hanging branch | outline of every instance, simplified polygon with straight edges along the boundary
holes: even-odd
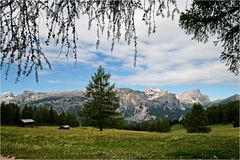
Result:
[[[16,82],[18,81],[21,75],[26,76],[30,75],[34,69],[37,83],[38,81],[38,71],[43,69],[43,64],[46,63],[51,70],[51,66],[46,56],[42,51],[43,39],[40,38],[41,33],[39,33],[39,22],[40,15],[46,15],[46,26],[48,30],[48,34],[44,44],[49,45],[53,43],[60,46],[61,49],[59,54],[62,54],[63,49],[66,49],[65,55],[68,59],[69,54],[73,54],[76,61],[77,59],[77,52],[78,34],[82,32],[80,29],[76,30],[76,23],[83,14],[89,16],[88,27],[90,30],[93,22],[95,22],[97,26],[97,35],[96,48],[98,48],[100,44],[100,37],[105,31],[107,34],[107,39],[112,39],[111,52],[114,48],[115,42],[120,40],[122,37],[129,46],[133,40],[134,48],[134,66],[136,66],[137,56],[137,32],[135,26],[135,14],[138,9],[143,15],[142,19],[148,27],[148,36],[156,32],[155,17],[160,15],[164,17],[163,10],[167,9],[167,17],[168,17],[178,11],[175,0],[120,0],[36,0],[2,0],[0,4],[0,42],[1,62],[0,66],[2,71],[3,66],[6,65],[6,79],[9,72],[11,64],[16,64],[18,67]],[[169,5],[174,6],[171,14]]]

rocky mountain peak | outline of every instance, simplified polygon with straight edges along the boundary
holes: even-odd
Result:
[[[196,89],[194,90],[189,90],[182,93],[181,95],[187,97],[185,96],[191,97],[195,98],[193,97],[198,97],[202,94],[201,93],[200,89]]]
[[[235,101],[239,101],[240,99],[240,95],[238,94],[236,94],[227,98],[222,101],[223,103],[227,103]]]
[[[200,89],[194,89],[196,90],[192,90],[186,91],[180,94],[176,94],[176,96],[180,101],[181,103],[185,104],[189,104],[198,103],[205,104],[209,102],[210,102],[210,101],[208,96],[201,93]]]
[[[166,94],[168,94],[168,91],[164,90],[161,90],[157,88],[149,88],[144,91],[144,92],[148,97],[149,101],[150,100],[156,99]]]
[[[16,96],[16,100],[22,103],[24,102],[33,101],[31,100],[36,100],[38,98],[38,94],[30,90],[27,90],[23,92],[23,93]]]
[[[0,96],[0,103],[4,102],[8,102],[7,103],[14,99],[14,95],[10,92],[3,92],[5,93],[1,93]]]
[[[0,96],[1,97],[9,97],[7,96],[13,97],[14,96],[13,93],[9,92],[3,92],[5,93],[1,93]]]
[[[26,90],[21,94],[33,94],[34,92],[30,90]]]

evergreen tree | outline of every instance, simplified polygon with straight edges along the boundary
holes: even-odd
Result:
[[[238,101],[232,101],[234,102],[216,104],[215,106],[208,108],[206,112],[207,112],[207,116],[209,124],[225,124],[232,123],[234,127],[239,127],[239,104],[240,102]]]
[[[1,124],[15,125],[18,124],[20,116],[19,115],[19,109],[17,105],[12,103],[7,104],[3,103],[1,105]]]
[[[77,119],[75,115],[70,113],[69,112],[66,116],[66,124],[70,125],[71,127],[75,127],[79,126],[78,120]]]
[[[231,102],[229,105],[230,108],[231,106],[232,110],[232,119],[233,127],[239,127],[240,125],[240,119],[239,121],[240,111],[239,113],[240,109],[239,111],[240,101],[234,101],[236,102]]]
[[[66,125],[67,124],[66,120],[66,116],[64,112],[60,112],[62,113],[58,116],[58,120],[56,121],[58,121],[58,125]]]
[[[40,125],[48,125],[49,114],[49,110],[45,107],[41,107],[37,108],[34,112],[33,117],[37,124]]]
[[[207,109],[207,117],[209,124],[218,124],[222,122],[221,118],[222,119],[221,109],[218,107],[211,107]]]
[[[214,42],[216,46],[220,44],[223,48],[223,50],[220,57],[222,62],[227,66],[229,70],[237,75],[239,74],[240,61],[239,54],[240,56],[239,45],[240,40],[239,23],[239,9],[240,3],[236,0],[230,0],[224,1],[220,0],[212,1],[204,1],[194,0],[190,8],[185,11],[181,13],[180,20],[180,27],[183,28],[188,35],[192,35],[192,39],[202,42],[207,42],[210,38],[210,36],[214,35],[218,38]]]
[[[240,126],[239,113],[239,107],[237,107],[236,110],[237,110],[235,116],[234,114],[233,127],[239,127]]]
[[[5,102],[1,103],[1,124],[4,125],[2,124],[7,124],[8,122],[8,117],[9,119],[8,113],[9,115],[9,109],[5,103],[3,103]]]
[[[49,109],[49,113],[48,124],[51,125],[56,125],[57,121],[57,116],[58,116],[56,111],[54,110],[53,110],[52,106],[50,110]]]
[[[111,85],[110,84],[109,80],[111,76],[111,74],[105,72],[104,68],[101,66],[99,66],[96,73],[91,78],[87,87],[86,88],[86,97],[88,97],[88,101],[84,106],[83,111],[82,109],[81,116],[83,117],[83,121],[85,125],[92,125],[99,128],[101,132],[102,131],[104,127],[113,127],[117,122],[121,121],[120,113],[116,111],[119,107],[120,106],[119,102],[119,98],[117,97],[117,93],[115,88],[115,84]]]
[[[32,119],[33,117],[33,110],[30,106],[26,105],[25,105],[21,113],[21,118],[26,119]]]
[[[228,107],[224,107],[220,110],[222,110],[222,123],[225,124],[229,123],[230,122],[230,118],[229,115],[230,109]]]
[[[187,132],[191,133],[195,132],[200,133],[200,132],[207,133],[211,131],[211,128],[207,127],[206,125],[208,124],[207,117],[205,112],[206,112],[203,108],[201,104],[197,103],[193,105],[192,112],[188,113],[185,117],[183,121],[183,126],[186,128]]]
[[[166,119],[164,119],[160,121],[159,126],[159,131],[162,132],[170,132],[171,128],[169,121]]]
[[[14,114],[15,112],[15,114],[13,122],[13,124],[17,125],[18,123],[19,125],[20,117],[20,112],[19,108],[15,103],[15,108],[14,106],[15,110]]]
[[[154,121],[150,121],[146,124],[148,124],[148,131],[152,131],[150,132],[156,131],[157,127],[157,121],[152,120]]]

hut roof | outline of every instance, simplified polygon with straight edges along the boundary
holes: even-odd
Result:
[[[68,125],[63,125],[58,128],[60,129],[70,129],[70,126]]]
[[[33,123],[36,122],[32,119],[22,119],[20,120],[24,123]]]
[[[60,127],[69,128],[71,127],[68,125],[64,125]]]

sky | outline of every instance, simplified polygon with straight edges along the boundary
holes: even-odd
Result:
[[[44,66],[44,70],[39,72],[39,82],[35,82],[35,75],[32,74],[28,77],[21,77],[19,82],[15,83],[17,72],[16,66],[12,65],[9,73],[7,79],[5,75],[5,66],[1,71],[1,93],[6,92],[11,92],[16,95],[21,93],[26,90],[31,90],[37,92],[76,90],[84,89],[88,83],[91,76],[96,70],[99,65],[102,65],[106,71],[111,73],[111,82],[116,84],[116,87],[132,88],[138,90],[143,90],[147,88],[159,88],[174,93],[181,93],[187,90],[200,89],[203,94],[207,94],[211,100],[221,99],[226,98],[234,94],[239,94],[239,77],[228,71],[226,66],[218,60],[222,49],[221,45],[215,46],[213,42],[217,37],[211,37],[207,43],[200,43],[191,39],[192,37],[185,34],[183,30],[178,26],[179,15],[175,15],[174,19],[157,17],[156,20],[156,33],[148,36],[148,28],[141,20],[143,14],[137,14],[135,18],[137,35],[138,49],[137,66],[134,68],[134,44],[127,45],[123,40],[115,44],[113,52],[111,52],[111,40],[108,41],[105,34],[101,37],[100,47],[96,50],[96,29],[93,23],[91,30],[88,30],[88,18],[83,16],[78,24],[78,31],[79,41],[77,47],[77,63],[71,54],[67,60],[64,54],[59,56],[59,46],[45,46],[43,43],[43,50],[52,66],[52,71]],[[182,11],[190,6],[191,1],[180,1],[178,5],[179,10]],[[41,31],[44,40],[45,35],[44,26]]]

